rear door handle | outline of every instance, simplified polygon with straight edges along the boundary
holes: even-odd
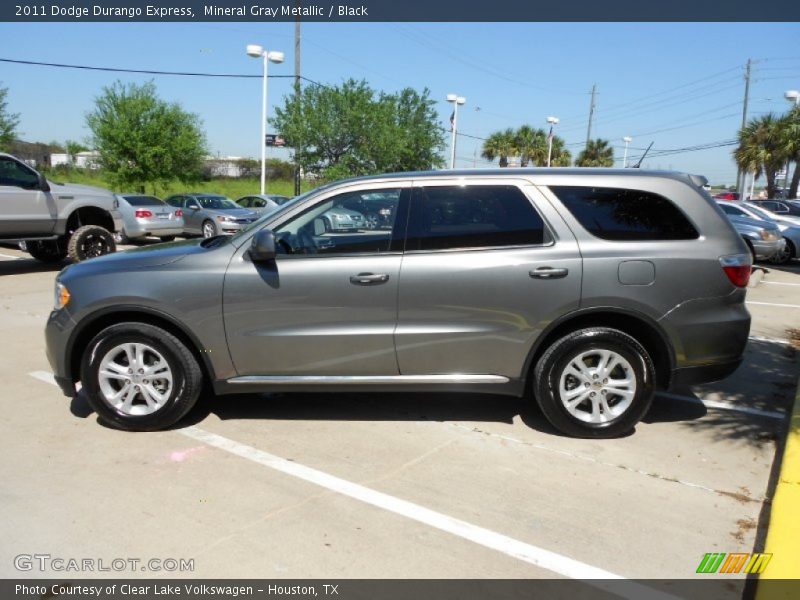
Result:
[[[537,279],[558,279],[566,277],[568,274],[568,268],[561,268],[541,267],[529,272],[530,277]]]
[[[373,285],[385,283],[390,279],[388,274],[359,273],[358,275],[349,277],[351,283],[355,285]]]

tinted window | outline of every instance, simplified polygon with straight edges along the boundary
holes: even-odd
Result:
[[[122,197],[132,206],[163,206],[165,203],[158,198],[151,196],[136,196],[131,195]]]
[[[284,204],[290,200],[290,198],[289,197],[277,195],[272,195],[274,196],[270,196],[270,199],[280,206]]]
[[[398,243],[392,244],[397,237],[395,230],[402,229],[399,217],[402,197],[410,195],[407,189],[393,188],[388,189],[347,192],[333,196],[307,210],[275,229],[278,250],[280,254],[313,255],[379,253],[399,250]]]
[[[750,217],[744,211],[732,205],[728,204],[718,204],[726,214],[734,216]]]
[[[15,161],[7,158],[0,158],[0,185],[7,186],[20,187],[24,189],[38,189],[38,175],[30,169],[21,165]]]
[[[166,200],[167,204],[168,204],[174,207],[178,207],[179,208],[183,206],[183,198],[180,196],[172,196]]]
[[[678,208],[667,198],[647,191],[613,188],[566,186],[550,186],[552,191],[587,231],[602,239],[626,241],[645,240],[673,240],[696,239],[699,233]]]
[[[413,212],[406,250],[430,250],[478,248],[543,244],[545,237],[544,223],[528,199],[518,187],[507,185],[473,185],[467,186],[433,186],[415,189]]]
[[[224,196],[210,195],[205,195],[201,196],[195,196],[195,200],[205,209],[220,210],[226,210],[240,208],[234,201]]]

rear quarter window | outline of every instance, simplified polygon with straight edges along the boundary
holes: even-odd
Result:
[[[648,191],[619,188],[572,186],[550,186],[550,190],[558,198],[585,229],[598,238],[617,241],[676,240],[698,239],[699,235],[695,227],[675,204],[665,197]]]

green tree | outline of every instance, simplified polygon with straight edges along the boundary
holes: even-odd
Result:
[[[502,131],[492,133],[484,142],[482,149],[482,157],[491,161],[498,157],[500,167],[508,167],[508,157],[517,155],[519,153],[517,135],[511,128]]]
[[[528,125],[523,125],[515,132],[515,146],[520,154],[522,167],[527,167],[531,161],[537,165],[546,165],[548,150],[547,134],[541,129],[535,129]]]
[[[15,113],[11,113],[8,109],[8,103],[7,99],[8,89],[0,85],[0,151],[5,151],[17,137],[17,126],[19,122],[19,115]]]
[[[786,140],[786,129],[785,122],[771,113],[752,119],[738,134],[738,145],[733,153],[736,163],[742,170],[754,173],[757,178],[764,174],[767,180],[767,193],[770,198],[774,197],[776,188],[775,174],[784,166],[789,156]]]
[[[185,111],[176,103],[169,103],[159,98],[154,83],[126,85],[118,81],[111,86],[103,88],[102,94],[96,98],[96,107],[85,119],[93,137],[92,144],[100,153],[100,166],[104,169],[115,186],[123,188],[136,188],[144,192],[146,184],[150,184],[154,192],[176,179],[185,182],[196,181],[199,177],[207,151],[205,137],[198,117]]]
[[[437,114],[427,88],[420,93],[408,87],[395,94],[376,94],[365,82],[350,79],[339,86],[306,86],[298,98],[293,94],[284,98],[283,105],[275,108],[274,127],[285,137],[289,147],[297,148],[296,161],[307,172],[319,173],[327,179],[384,172],[429,169],[443,165],[444,134],[437,124]]]
[[[579,154],[576,160],[576,166],[583,167],[609,167],[613,166],[614,160],[614,152],[608,141],[599,138],[594,140],[589,140],[585,148]]]

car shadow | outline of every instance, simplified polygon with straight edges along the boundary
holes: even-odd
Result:
[[[56,273],[69,264],[69,260],[50,264],[41,262],[33,258],[21,257],[22,258],[3,260],[0,261],[0,276],[9,275],[17,275],[44,272],[51,272]]]

